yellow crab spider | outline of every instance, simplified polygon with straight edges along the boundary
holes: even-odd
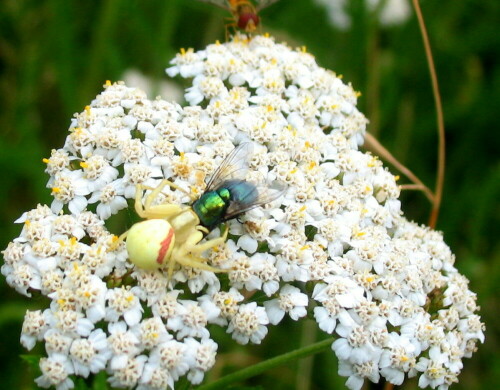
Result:
[[[204,258],[200,257],[201,253],[223,243],[227,239],[228,231],[227,227],[222,236],[200,244],[200,242],[209,231],[206,227],[201,225],[199,218],[191,206],[172,204],[151,205],[166,185],[187,192],[170,181],[165,179],[146,197],[143,206],[143,191],[151,188],[141,185],[137,185],[135,197],[135,210],[139,216],[145,220],[135,224],[126,232],[120,236],[118,242],[125,240],[130,261],[138,267],[147,270],[152,270],[167,267],[169,279],[171,277],[176,263],[182,265],[214,272],[223,272],[223,270],[209,266]]]

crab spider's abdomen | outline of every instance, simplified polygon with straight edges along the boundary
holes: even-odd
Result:
[[[152,270],[163,267],[171,255],[175,242],[175,233],[170,223],[162,219],[150,219],[134,224],[127,234],[126,245],[130,261],[137,266],[143,269]]]

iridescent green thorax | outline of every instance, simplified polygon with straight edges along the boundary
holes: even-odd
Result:
[[[247,206],[256,201],[258,194],[255,185],[251,183],[241,180],[236,179],[232,180],[227,180],[221,183],[220,187],[215,190],[209,191],[204,194],[191,206],[199,218],[202,225],[211,231],[217,225],[226,220],[236,217],[244,211],[239,212],[239,210],[248,210]]]
[[[229,190],[225,188],[222,188],[215,191],[210,191],[203,194],[192,206],[193,209],[199,218],[202,225],[210,230],[220,223],[224,218],[225,213],[229,205],[230,198],[230,194]]]

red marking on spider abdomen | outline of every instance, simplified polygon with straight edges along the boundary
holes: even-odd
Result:
[[[156,262],[159,264],[163,264],[163,262],[168,251],[170,247],[172,239],[174,235],[174,230],[171,226],[165,238],[162,242],[161,241],[160,248]]]

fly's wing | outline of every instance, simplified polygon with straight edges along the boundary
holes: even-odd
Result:
[[[228,220],[234,218],[243,213],[254,208],[270,203],[282,196],[285,193],[287,188],[282,183],[275,182],[270,186],[262,181],[258,183],[253,183],[246,180],[245,184],[249,189],[241,196],[236,200],[232,200],[226,211],[224,218],[224,220]]]
[[[277,1],[279,0],[259,0],[261,1],[257,1],[257,5],[256,10],[258,11],[267,7],[271,5]]]
[[[215,172],[207,185],[206,192],[216,190],[222,188],[228,188],[233,198],[230,203],[223,219],[228,220],[256,207],[269,203],[279,198],[286,191],[286,187],[280,183],[274,182],[271,186],[267,184],[262,175],[256,174],[252,180],[247,177],[248,171],[248,161],[253,149],[252,143],[247,142],[239,145],[229,153]]]
[[[220,187],[222,183],[231,180],[238,180],[243,181],[245,178],[248,171],[248,159],[252,152],[252,144],[247,142],[239,145],[228,154],[212,176],[206,187],[206,192],[214,190]]]
[[[208,3],[219,7],[225,10],[230,11],[230,7],[228,6],[228,2],[225,0],[196,0],[198,1]]]

